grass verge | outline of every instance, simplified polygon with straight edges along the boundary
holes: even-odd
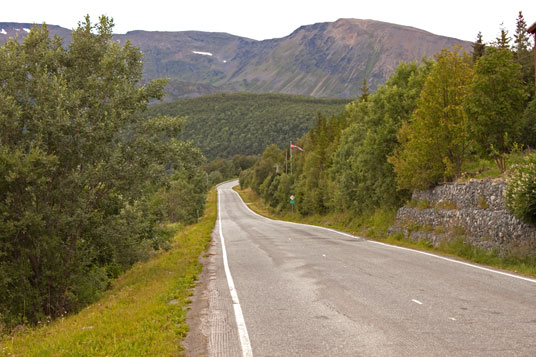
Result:
[[[388,228],[393,223],[396,216],[396,210],[392,209],[378,209],[368,215],[357,216],[353,214],[337,213],[332,213],[324,215],[317,214],[308,216],[303,216],[295,211],[294,213],[287,211],[277,212],[272,208],[264,204],[262,200],[251,188],[241,189],[238,186],[233,188],[242,198],[252,210],[261,215],[274,219],[282,220],[332,228],[356,235],[365,235],[372,238],[382,238],[386,236]]]
[[[522,257],[515,254],[511,254],[500,257],[496,251],[488,251],[471,245],[461,236],[448,242],[444,242],[435,248],[430,242],[423,240],[416,242],[406,239],[402,234],[388,235],[389,226],[394,225],[397,210],[379,209],[367,215],[357,216],[348,214],[334,213],[326,215],[316,215],[304,217],[297,213],[286,212],[280,213],[265,205],[260,197],[249,188],[245,189],[234,188],[253,211],[269,218],[332,228],[355,235],[359,235],[390,244],[418,250],[423,250],[497,268],[511,271],[532,277],[536,277],[536,255]]]
[[[199,257],[208,247],[211,233],[217,217],[217,192],[213,189],[208,194],[206,211],[199,223],[187,227],[177,234],[170,250],[159,254],[148,261],[138,263],[116,280],[110,290],[106,292],[100,300],[75,315],[60,319],[46,326],[25,329],[3,337],[0,341],[0,355],[7,356],[176,356],[183,355],[181,342],[188,330],[186,322],[187,307],[196,279],[202,268]]]

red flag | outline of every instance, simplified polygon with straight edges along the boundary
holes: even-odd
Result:
[[[291,149],[297,149],[303,152],[305,150],[300,147],[291,143],[290,146]]]

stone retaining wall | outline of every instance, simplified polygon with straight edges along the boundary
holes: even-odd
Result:
[[[398,210],[395,225],[390,228],[390,233],[402,232],[406,237],[412,240],[426,239],[437,245],[444,240],[462,236],[473,245],[488,249],[496,249],[500,254],[511,253],[522,256],[536,253],[536,227],[520,221],[506,210],[504,195],[506,188],[506,182],[498,180],[472,180],[466,183],[454,183],[438,186],[428,190],[414,192],[412,198],[413,205],[403,207]]]

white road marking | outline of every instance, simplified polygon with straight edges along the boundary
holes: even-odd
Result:
[[[444,260],[455,263],[481,270],[501,275],[526,281],[533,283],[536,283],[535,279],[528,278],[488,268],[469,263],[449,258],[430,253],[426,252],[398,246],[388,244],[380,242],[367,240],[370,243],[382,245],[387,247],[399,249],[413,252]]]
[[[288,224],[305,226],[325,230],[355,239],[360,239],[372,244],[375,244],[391,248],[403,250],[415,253],[421,254],[440,259],[454,263],[463,265],[488,272],[534,283],[536,284],[536,280],[529,278],[492,269],[461,261],[426,252],[399,246],[389,244],[372,240],[369,240],[362,237],[352,235],[347,233],[324,227],[305,224],[271,219],[260,215],[253,211],[246,205],[244,206],[254,215],[267,220],[280,222]],[[234,189],[233,191],[244,204],[244,202],[241,197]]]
[[[414,299],[411,300],[411,301],[420,305],[424,304],[418,300]]]
[[[218,189],[218,221],[220,240],[221,238],[223,260],[224,268],[233,305],[242,352],[242,356],[247,357],[252,357],[253,355],[246,324],[245,322],[232,276],[229,268],[221,220],[221,191]]]

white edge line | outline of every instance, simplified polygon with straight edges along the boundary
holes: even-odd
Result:
[[[234,311],[242,352],[242,356],[247,357],[252,357],[253,355],[248,333],[246,325],[235,287],[233,279],[229,268],[225,243],[222,229],[221,214],[221,192],[218,188],[218,219],[219,233],[221,241],[224,268],[233,305]]]
[[[463,265],[488,272],[522,280],[533,283],[536,283],[535,279],[525,277],[505,272],[488,268],[454,259],[449,258],[427,252],[399,246],[389,244],[372,240],[342,232],[329,228],[293,222],[278,220],[273,220],[253,212],[244,202],[241,196],[236,191],[232,190],[240,199],[246,208],[252,213],[257,216],[267,220],[281,222],[289,224],[305,226],[325,230],[356,239],[363,240],[369,243],[391,248],[403,250],[428,256]]]

